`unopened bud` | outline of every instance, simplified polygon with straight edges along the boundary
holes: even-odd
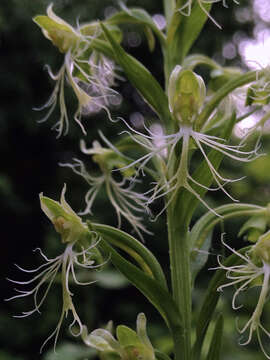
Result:
[[[169,105],[170,111],[173,115],[176,120],[183,124],[189,124],[193,123],[194,119],[203,103],[205,98],[206,90],[205,85],[203,79],[199,75],[195,74],[192,70],[183,68],[179,65],[177,65],[172,72],[169,81],[169,87],[168,91],[169,99]]]
[[[64,186],[61,196],[60,202],[51,199],[40,194],[40,199],[41,207],[44,212],[54,225],[55,229],[61,236],[63,243],[76,242],[83,239],[89,232],[87,226],[83,223],[81,219],[72,209],[65,200],[65,194],[66,186]]]

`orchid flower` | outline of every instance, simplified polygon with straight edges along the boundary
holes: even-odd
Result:
[[[225,287],[237,286],[232,299],[232,307],[235,311],[243,306],[241,305],[237,305],[236,301],[241,293],[247,291],[250,287],[257,286],[261,286],[257,304],[251,316],[244,326],[239,329],[240,334],[244,334],[247,333],[247,339],[239,344],[246,345],[250,343],[255,332],[262,351],[268,360],[270,358],[270,354],[267,354],[263,344],[261,333],[270,339],[270,333],[262,324],[261,320],[265,303],[270,292],[270,230],[268,232],[260,236],[257,243],[244,255],[241,254],[229,246],[223,241],[223,245],[229,249],[233,253],[240,257],[242,261],[242,264],[228,267],[223,265],[218,257],[219,265],[218,269],[222,269],[226,271],[226,276],[229,280],[227,284],[222,285],[217,289],[222,292]]]
[[[108,148],[102,147],[98,141],[94,141],[92,148],[86,148],[85,142],[81,140],[80,146],[82,153],[93,156],[93,160],[98,164],[101,171],[101,175],[94,175],[89,172],[82,161],[78,159],[74,159],[74,164],[60,164],[63,166],[69,167],[77,174],[83,177],[90,187],[85,196],[86,208],[79,214],[82,215],[91,214],[94,201],[101,189],[105,189],[106,193],[111,204],[116,211],[118,222],[118,227],[121,228],[121,222],[122,216],[130,223],[134,230],[139,236],[142,239],[141,231],[148,233],[149,232],[142,223],[142,217],[137,214],[143,214],[147,210],[145,205],[148,199],[145,195],[137,192],[133,189],[137,181],[131,178],[135,170],[131,168],[124,170],[121,169],[127,164],[127,159],[112,145],[113,148]],[[112,169],[119,169],[123,179],[117,180],[113,175]],[[108,140],[102,135],[103,139]]]
[[[107,115],[111,119],[110,112],[108,108],[113,98],[119,94],[112,87],[116,85],[115,78],[122,78],[116,74],[116,68],[114,62],[92,48],[92,41],[100,35],[99,23],[92,23],[79,27],[76,29],[54,14],[51,3],[47,10],[47,16],[37,16],[33,19],[41,28],[46,38],[52,41],[55,46],[57,46],[60,52],[64,53],[64,62],[60,69],[55,75],[47,65],[48,72],[50,76],[56,83],[53,91],[47,102],[37,110],[49,109],[45,117],[40,122],[46,121],[51,115],[59,103],[60,117],[57,123],[52,127],[57,131],[59,136],[67,134],[69,127],[69,120],[68,111],[65,98],[65,80],[70,85],[78,101],[78,106],[73,118],[81,128],[84,134],[87,132],[81,122],[82,115],[87,115],[98,112],[102,109],[106,111]]]
[[[76,285],[89,285],[95,281],[82,282],[77,279],[76,271],[79,269],[95,269],[101,266],[100,263],[96,265],[93,259],[98,241],[97,235],[90,232],[86,226],[68,204],[65,199],[66,186],[63,187],[60,203],[40,194],[40,198],[41,208],[54,225],[56,231],[61,234],[62,242],[66,245],[63,253],[53,258],[48,258],[39,248],[35,250],[39,252],[45,262],[37,268],[28,270],[17,266],[19,269],[28,274],[33,274],[33,277],[27,281],[8,280],[20,286],[31,285],[33,287],[27,290],[14,289],[18,294],[6,300],[9,300],[31,296],[34,298],[34,306],[32,310],[26,311],[16,317],[26,317],[31,315],[36,312],[40,313],[41,308],[57,275],[60,273],[62,290],[62,308],[59,320],[55,329],[44,342],[40,350],[41,351],[49,340],[54,338],[54,348],[55,348],[63,320],[70,312],[73,319],[69,327],[71,333],[75,336],[81,335],[83,330],[83,325],[77,312],[72,300],[73,293],[71,292],[69,284],[71,277]]]
[[[196,130],[196,117],[203,104],[206,92],[204,83],[202,78],[190,70],[177,65],[170,76],[168,95],[169,95],[169,105],[171,114],[176,121],[179,129],[175,134],[159,135],[159,144],[157,147],[156,135],[146,128],[148,134],[143,134],[139,131],[135,130],[126,122],[125,123],[128,128],[128,133],[136,143],[147,149],[147,154],[140,158],[131,162],[122,169],[127,169],[130,167],[138,166],[138,170],[143,169],[152,158],[157,157],[165,169],[163,176],[148,193],[152,193],[147,203],[151,203],[158,198],[168,195],[168,200],[161,212],[165,210],[169,203],[173,200],[176,193],[182,188],[184,188],[196,197],[204,206],[213,211],[196,191],[192,185],[198,186],[210,191],[221,190],[229,197],[233,200],[236,201],[227,191],[224,187],[227,183],[239,180],[240,179],[231,179],[221,176],[209,159],[205,148],[213,149],[236,161],[248,162],[257,157],[257,147],[251,151],[242,151],[239,146],[227,145],[224,139],[203,133]],[[201,153],[206,162],[216,184],[217,188],[210,188],[200,183],[191,176],[189,172],[189,158],[190,148],[195,146]],[[175,161],[175,148],[182,140],[182,148],[178,166],[176,172],[168,175],[168,171],[172,168]]]

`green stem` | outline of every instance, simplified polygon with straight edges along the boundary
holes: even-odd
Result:
[[[190,360],[191,356],[191,340],[190,336],[191,332],[191,293],[189,248],[188,241],[188,225],[181,221],[180,216],[176,216],[174,209],[174,205],[170,204],[167,211],[168,229],[168,234],[170,258],[171,275],[173,298],[175,301],[182,317],[183,325],[183,329],[181,338],[175,342],[175,360]]]
[[[187,185],[188,152],[189,142],[189,135],[188,132],[184,134],[183,139],[180,163],[176,154],[172,162],[171,171],[168,176],[172,179],[175,178],[176,183],[173,194],[168,197],[167,202],[167,220],[170,263],[172,290],[172,294],[182,319],[182,330],[180,338],[174,339],[175,355],[175,360],[190,360],[191,356],[191,340],[190,336],[191,332],[191,291],[190,256],[189,251],[190,247],[188,241],[188,223],[183,213],[179,213],[176,209],[176,204],[178,204],[178,197],[179,189]],[[175,168],[176,172],[174,176]]]

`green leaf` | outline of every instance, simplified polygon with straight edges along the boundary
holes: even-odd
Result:
[[[193,286],[197,275],[202,268],[203,268],[207,261],[208,260],[209,250],[211,246],[212,242],[211,243],[212,237],[212,231],[210,231],[207,235],[200,247],[200,248],[196,247],[196,246],[192,249],[190,263],[192,282],[192,286]]]
[[[257,216],[255,216],[251,217],[247,222],[245,222],[239,231],[238,236],[240,237],[245,233],[253,229],[254,229],[258,230],[261,234],[265,232],[267,225],[267,217],[262,215],[267,215],[265,214]]]
[[[105,241],[101,240],[98,245],[106,252],[110,255],[110,258],[115,267],[139,290],[143,293],[146,297],[156,308],[162,316],[170,329],[174,338],[180,338],[182,329],[181,324],[181,319],[177,307],[170,294],[155,280],[150,277],[141,270],[131,263],[125,259]]]
[[[175,0],[163,0],[163,4],[164,10],[165,15],[167,24],[169,24],[173,15],[175,7]]]
[[[152,18],[145,10],[138,8],[130,8],[125,11],[118,12],[110,17],[111,18],[106,19],[106,27],[108,23],[109,24],[116,24],[116,25],[128,23],[129,24],[131,23],[145,26],[150,29],[155,33],[161,44],[162,45],[164,46],[166,40],[165,36],[159,29],[156,25]]]
[[[112,35],[105,26],[101,22],[101,26],[107,38],[113,49],[116,62],[122,67],[127,77],[132,84],[140,93],[144,99],[157,113],[163,121],[168,122],[170,121],[170,115],[168,105],[168,100],[166,95],[160,85],[152,75],[140,62],[130,55],[126,53],[124,49],[119,45]]]
[[[222,69],[222,67],[215,61],[207,56],[200,54],[193,54],[186,57],[183,62],[183,67],[186,67],[192,70],[193,70],[199,65],[204,65],[210,68],[211,69]]]
[[[167,289],[167,282],[161,267],[159,263],[153,254],[141,243],[133,237],[123,231],[107,225],[93,223],[87,222],[90,229],[95,231],[100,234],[103,239],[107,241],[111,244],[123,250],[130,255],[149,276],[154,278],[164,289]]]
[[[150,27],[146,26],[144,27],[144,31],[148,44],[148,45],[150,52],[153,52],[155,48],[155,38],[152,31]]]
[[[206,360],[219,360],[220,358],[221,349],[224,324],[223,316],[221,315],[219,315],[218,319],[217,319],[214,331],[212,337],[210,345],[208,354]]]
[[[191,47],[199,35],[208,17],[206,12],[210,11],[212,4],[208,3],[204,4],[205,12],[202,9],[199,1],[196,1],[192,7],[191,12],[189,16],[185,16],[178,11],[175,11],[168,28],[168,35],[167,40],[168,46],[167,51],[168,55],[167,60],[167,71],[169,75],[174,67],[178,64],[182,64],[185,57],[188,53]]]
[[[206,250],[210,247],[209,239],[209,235],[212,231],[216,224],[227,219],[232,218],[244,216],[250,216],[255,215],[257,219],[257,217],[265,217],[266,209],[262,207],[255,205],[249,204],[240,203],[236,204],[230,204],[221,206],[214,209],[214,212],[210,211],[208,212],[197,221],[193,227],[189,235],[189,240],[191,255],[191,268],[193,273],[193,277],[195,277],[196,273],[199,269],[199,265],[197,264],[200,260],[201,256],[200,250]],[[220,217],[216,217],[216,213],[220,215]]]
[[[196,339],[193,350],[193,360],[199,360],[202,346],[208,327],[213,315],[221,293],[217,291],[218,287],[230,281],[226,276],[226,271],[219,269],[215,273],[211,280],[206,293],[198,318],[196,322]],[[238,265],[244,262],[238,255],[234,253],[224,261],[223,265],[227,267]],[[252,247],[248,246],[237,251],[240,254],[244,254]]]

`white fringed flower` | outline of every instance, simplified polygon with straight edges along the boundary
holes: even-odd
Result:
[[[118,227],[121,228],[121,219],[124,218],[129,222],[134,230],[142,240],[142,232],[150,233],[142,223],[142,216],[138,215],[145,213],[147,209],[146,204],[148,198],[143,194],[139,193],[134,190],[137,181],[131,178],[134,172],[130,167],[128,170],[122,170],[128,161],[126,159],[114,146],[113,149],[102,147],[98,141],[93,141],[93,148],[86,148],[85,142],[81,140],[81,151],[85,154],[93,156],[93,160],[98,164],[101,171],[101,175],[94,175],[89,172],[82,161],[78,159],[74,159],[74,164],[61,164],[61,166],[69,167],[77,174],[83,177],[90,187],[85,196],[86,208],[79,214],[82,215],[91,214],[93,205],[97,195],[102,189],[106,191],[107,196],[117,215],[118,223]],[[121,180],[116,179],[113,175],[113,169],[117,169],[121,172],[122,176]],[[102,134],[102,138],[109,142]]]
[[[159,135],[160,146],[156,145],[156,136],[149,131],[148,134],[143,134],[133,129],[125,122],[130,131],[127,132],[133,139],[137,143],[148,150],[147,154],[123,167],[123,170],[135,166],[139,167],[137,171],[142,170],[150,160],[157,158],[159,162],[163,162],[164,174],[151,190],[147,194],[153,193],[148,200],[149,204],[161,197],[168,195],[168,199],[167,206],[173,199],[176,193],[182,188],[184,188],[194,195],[203,204],[209,209],[213,211],[197,192],[192,185],[198,186],[210,191],[222,190],[227,196],[236,201],[227,191],[224,186],[229,183],[240,179],[231,179],[222,177],[211,162],[208,157],[206,148],[215,150],[234,160],[242,162],[248,162],[257,157],[257,148],[251,151],[243,151],[239,149],[239,146],[227,145],[224,139],[194,131],[191,125],[182,125],[177,133],[169,135]],[[194,144],[201,153],[206,162],[215,182],[217,187],[213,188],[209,188],[195,180],[189,173],[189,155],[191,145],[194,149]],[[177,145],[182,141],[182,148],[177,170],[173,176],[168,177],[168,172],[172,167],[172,163],[175,162],[174,152]]]
[[[83,329],[83,325],[73,303],[72,298],[73,294],[70,289],[69,285],[71,278],[75,285],[89,285],[95,281],[83,282],[78,280],[76,273],[79,269],[95,269],[101,266],[100,263],[96,265],[93,256],[99,239],[95,233],[91,233],[86,226],[66,202],[64,197],[65,191],[65,185],[61,197],[61,203],[40,195],[41,207],[45,213],[53,223],[57,232],[61,234],[62,242],[66,244],[65,250],[60,255],[53,258],[48,258],[39,248],[34,251],[38,251],[45,262],[37,268],[29,270],[16,266],[22,271],[33,276],[29,281],[21,281],[9,280],[17,285],[25,287],[29,285],[33,287],[27,290],[15,289],[18,294],[6,300],[9,300],[33,296],[34,304],[33,309],[24,312],[16,317],[26,317],[31,315],[36,312],[40,313],[41,308],[57,275],[60,275],[62,291],[62,308],[59,320],[55,329],[45,341],[40,350],[41,352],[45,345],[50,339],[54,338],[54,348],[55,348],[62,323],[67,316],[71,313],[72,319],[69,328],[71,332],[74,336],[81,336]]]
[[[147,134],[143,134],[132,128],[128,123],[124,121],[128,129],[128,133],[134,141],[147,150],[147,154],[136,160],[131,162],[121,169],[137,166],[138,171],[143,169],[150,160],[155,160],[160,163],[163,170],[163,175],[155,185],[148,193],[152,193],[147,203],[151,203],[159,197],[167,196],[166,206],[162,210],[163,212],[181,188],[184,188],[192,194],[203,204],[209,209],[213,211],[195,189],[197,186],[207,190],[214,191],[220,189],[233,200],[232,196],[227,191],[224,186],[229,183],[240,179],[230,179],[222,177],[210,160],[208,156],[208,151],[212,149],[231,159],[242,162],[249,162],[258,156],[257,152],[259,144],[253,151],[244,151],[240,149],[245,145],[234,146],[226,144],[226,140],[218,137],[201,132],[196,131],[196,118],[203,105],[206,91],[202,78],[190,70],[177,65],[170,76],[168,93],[169,97],[169,105],[170,111],[180,130],[174,134],[162,135],[158,134],[159,144],[157,146],[156,135],[146,128]],[[217,186],[216,188],[210,188],[200,183],[191,176],[189,170],[189,160],[190,150],[196,148],[200,152],[206,163]],[[175,157],[175,152],[176,146],[182,144],[181,154],[178,161]]]
[[[261,287],[257,303],[253,312],[249,319],[243,327],[238,329],[241,334],[247,334],[247,339],[239,344],[246,345],[251,342],[254,333],[256,334],[260,347],[265,356],[270,360],[270,355],[267,354],[262,340],[262,333],[270,340],[270,332],[266,330],[261,321],[262,316],[265,303],[270,292],[270,258],[269,245],[270,231],[260,237],[256,245],[252,246],[251,250],[244,255],[241,254],[222,241],[224,246],[241,258],[243,264],[228,267],[222,264],[218,257],[219,265],[218,269],[222,269],[226,271],[226,275],[228,282],[217,289],[221,291],[225,288],[235,286],[236,288],[232,300],[232,307],[235,311],[244,305],[237,305],[236,302],[240,294],[248,290],[250,287],[257,286]]]
[[[68,111],[65,98],[65,84],[66,80],[71,87],[78,101],[78,106],[73,118],[80,126],[84,134],[86,134],[85,129],[81,122],[81,117],[104,109],[111,119],[109,108],[112,98],[119,95],[112,87],[116,85],[115,78],[122,79],[116,73],[116,68],[114,62],[92,48],[92,41],[98,37],[101,32],[98,23],[89,24],[76,29],[54,14],[51,5],[47,8],[47,16],[37,16],[34,20],[41,28],[45,36],[57,46],[60,52],[64,53],[64,62],[58,73],[54,74],[48,66],[47,66],[50,77],[56,82],[53,92],[46,103],[41,107],[35,110],[40,110],[49,109],[45,117],[39,121],[42,122],[46,121],[51,116],[58,103],[60,112],[60,117],[57,123],[52,127],[57,131],[59,136],[67,134],[69,127],[69,120]],[[86,30],[87,27],[91,28],[90,36]]]

